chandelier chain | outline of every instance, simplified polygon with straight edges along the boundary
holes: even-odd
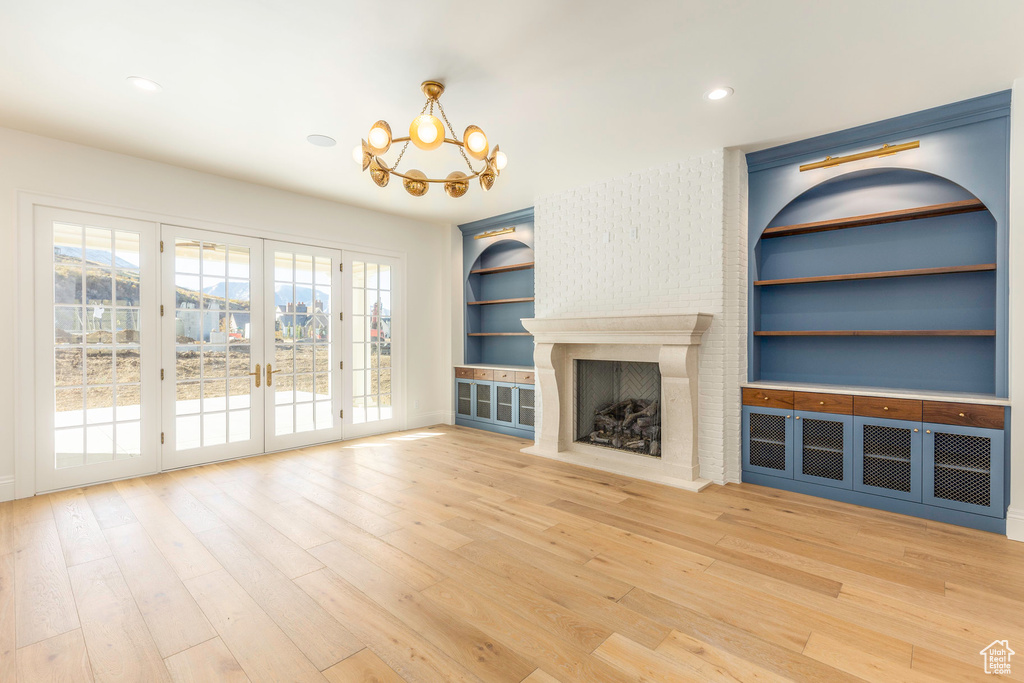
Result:
[[[437,103],[438,108],[445,123],[448,127],[452,135],[452,139],[457,139],[454,129],[448,120],[443,108],[439,101]],[[472,166],[462,146],[460,144],[459,150],[469,169],[473,173],[477,172]]]
[[[406,141],[401,150],[393,165],[391,166],[391,170],[397,170],[398,166],[410,144],[410,141]],[[427,103],[425,103],[419,114],[421,117],[427,110],[428,106],[432,104],[429,100]]]

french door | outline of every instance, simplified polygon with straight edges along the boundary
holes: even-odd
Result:
[[[401,395],[400,358],[393,347],[397,261],[372,255],[54,208],[34,207],[35,400],[36,492],[43,492],[250,455],[398,429],[401,425],[394,397]]]
[[[340,251],[171,226],[163,226],[164,316],[163,467],[174,468],[341,439],[341,374],[333,346],[340,342],[340,315],[333,310],[340,299]]]
[[[160,422],[159,407],[159,283],[156,276],[158,226],[154,223],[37,206],[34,215],[35,331],[36,491],[45,491],[153,472],[158,466]]]

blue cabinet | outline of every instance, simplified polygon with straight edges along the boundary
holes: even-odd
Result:
[[[1005,470],[1003,430],[924,423],[923,500],[930,505],[1002,518],[1004,508],[1002,474]]]
[[[521,385],[513,382],[471,378],[473,368],[461,368],[456,371],[468,376],[455,378],[455,424],[488,430],[529,439],[534,437],[535,410],[534,405],[534,386],[530,383]],[[533,372],[505,371],[506,376],[529,375],[527,381],[532,382]],[[483,371],[487,377],[489,371]]]
[[[794,421],[794,477],[799,480],[833,487],[849,489],[853,488],[853,416],[803,411],[796,411]]]
[[[743,406],[743,438],[742,442],[743,469],[747,471],[779,477],[793,478],[793,411],[789,409],[767,408],[752,406]]]
[[[922,439],[921,422],[857,416],[854,420],[854,489],[863,492],[917,502],[921,501]]]

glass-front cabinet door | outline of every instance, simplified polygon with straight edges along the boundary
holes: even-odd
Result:
[[[45,491],[142,474],[157,470],[159,451],[159,284],[156,277],[157,224],[73,211],[36,207],[34,218],[36,340],[35,358],[36,392],[36,491]]]

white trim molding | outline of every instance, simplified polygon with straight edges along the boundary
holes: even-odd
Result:
[[[698,371],[700,344],[712,321],[712,314],[686,314],[574,318],[544,318],[522,319],[523,326],[534,335],[536,344],[534,357],[541,412],[535,446],[525,448],[523,452],[656,482],[692,491],[700,491],[712,482],[701,477],[697,446],[698,434]],[[622,452],[575,442],[573,430],[575,405],[573,400],[574,362],[578,359],[634,361],[658,363],[661,374],[661,421],[662,445],[660,458]]]
[[[0,479],[0,502],[6,502],[14,499],[15,496],[14,477],[15,476],[11,475]]]
[[[1024,541],[1024,509],[1011,507],[1007,509],[1006,530],[1006,536],[1011,540],[1020,541]]]

